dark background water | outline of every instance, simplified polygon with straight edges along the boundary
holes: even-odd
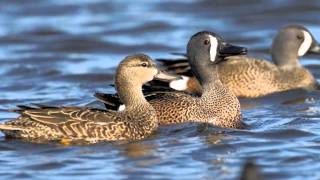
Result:
[[[94,91],[115,92],[107,85],[112,83],[114,68],[121,59],[132,53],[144,52],[154,58],[173,57],[172,52],[185,52],[185,45],[191,35],[200,30],[208,30],[215,31],[231,42],[248,47],[252,56],[269,58],[269,48],[273,36],[280,27],[289,23],[299,23],[308,27],[320,42],[320,1],[316,0],[303,1],[299,0],[223,0],[207,1],[184,0],[174,1],[162,0],[148,1],[58,0],[37,1],[33,0],[1,0],[0,5],[0,109],[14,108],[18,104],[40,103],[58,105],[77,105],[82,106],[95,100],[93,96]],[[250,125],[246,130],[203,129],[193,125],[178,127],[173,131],[162,129],[151,138],[138,142],[125,144],[109,143],[87,146],[65,146],[54,144],[32,144],[16,140],[6,140],[1,135],[0,146],[0,177],[4,179],[14,178],[19,179],[136,179],[238,179],[242,165],[248,160],[254,160],[267,179],[320,179],[320,136],[319,129],[320,99],[319,92],[307,92],[299,90],[287,93],[283,93],[253,100],[242,100],[244,122]],[[319,79],[320,56],[306,56],[301,62]],[[0,110],[0,120],[5,121],[18,115]]]

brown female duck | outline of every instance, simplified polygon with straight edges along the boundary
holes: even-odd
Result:
[[[142,92],[142,85],[154,78],[167,79],[172,80],[176,78],[162,73],[157,69],[154,62],[146,55],[141,54],[126,57],[118,66],[115,77],[115,84],[120,98],[127,108],[123,111],[119,112],[114,111],[89,108],[73,107],[48,107],[40,106],[35,108],[23,106],[17,111],[21,114],[17,119],[6,122],[0,125],[0,129],[7,137],[18,138],[33,141],[47,141],[68,139],[69,140],[83,140],[92,142],[103,141],[132,140],[138,140],[149,136],[158,126],[158,121],[156,113],[153,107],[145,99]]]

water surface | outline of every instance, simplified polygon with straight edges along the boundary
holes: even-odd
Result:
[[[32,0],[2,0],[0,5],[0,73],[2,82],[0,84],[0,109],[8,109],[20,104],[42,103],[53,105],[73,105],[82,106],[94,101],[93,93],[97,91],[114,92],[108,85],[112,82],[115,67],[121,59],[129,54],[143,52],[154,58],[174,57],[173,52],[183,53],[189,37],[196,32],[202,30],[209,30],[217,32],[230,42],[248,47],[251,55],[269,59],[269,47],[273,36],[280,27],[289,23],[299,23],[308,27],[320,42],[320,2],[316,0],[303,1],[297,0],[266,1],[260,0],[226,0],[204,1],[188,0],[170,1],[166,0],[146,1],[131,1],[75,0],[71,1],[59,0],[36,1]],[[238,179],[243,163],[249,160],[255,161],[267,179],[320,179],[320,136],[319,129],[320,99],[319,92],[310,92],[298,90],[252,100],[242,100],[244,122],[250,126],[246,129],[240,130],[205,128],[194,125],[177,126],[170,130],[162,128],[153,136],[143,141],[128,143],[106,143],[89,146],[64,146],[56,144],[32,144],[17,140],[5,140],[1,134],[0,147],[0,176],[4,179],[86,179],[90,178],[99,179]],[[319,79],[320,56],[306,56],[301,62]],[[5,121],[18,115],[0,110],[0,120]]]

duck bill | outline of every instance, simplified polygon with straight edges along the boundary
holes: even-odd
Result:
[[[165,72],[161,71],[158,71],[158,74],[154,76],[154,79],[157,80],[165,81],[169,82],[171,81],[178,80],[182,79],[182,77],[178,75],[169,74]]]
[[[220,47],[219,54],[220,57],[225,57],[237,55],[243,55],[247,54],[247,48],[233,45],[226,43],[222,43],[222,46]]]
[[[320,46],[315,40],[308,51],[308,53],[320,54]]]

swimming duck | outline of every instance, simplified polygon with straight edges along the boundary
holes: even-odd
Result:
[[[219,127],[234,128],[242,128],[240,106],[238,99],[228,90],[224,87],[219,78],[217,65],[225,60],[227,56],[234,55],[245,54],[247,50],[242,47],[234,46],[225,42],[221,37],[214,33],[206,31],[201,31],[192,36],[187,45],[187,55],[192,71],[203,87],[203,92],[201,96],[191,95],[183,92],[175,91],[166,91],[152,92],[145,97],[156,110],[159,122],[162,125],[167,125],[188,122],[202,122],[211,124]],[[116,96],[100,93],[96,93],[95,95],[100,101],[104,102],[107,108],[118,108],[121,102]]]
[[[289,25],[282,28],[275,37],[272,44],[271,51],[273,63],[263,59],[252,58],[247,56],[234,56],[228,57],[228,61],[219,64],[219,71],[221,82],[238,97],[254,98],[277,92],[286,91],[292,89],[304,88],[307,89],[315,89],[317,86],[317,81],[310,72],[299,63],[299,57],[301,57],[307,53],[320,53],[320,47],[319,45],[309,30],[302,26],[298,25]],[[183,75],[183,79],[170,82],[171,83],[161,83],[157,81],[150,83],[154,86],[169,86],[174,89],[187,92],[201,94],[202,89],[199,83],[191,72],[186,59],[182,59],[175,61],[162,59],[160,61],[167,70],[178,74]]]
[[[115,76],[115,85],[121,100],[125,105],[126,109],[120,112],[100,109],[75,107],[51,107],[41,106],[33,107],[21,106],[17,112],[21,113],[17,119],[6,122],[0,125],[0,130],[8,137],[26,139],[24,140],[37,141],[82,140],[91,142],[106,141],[129,140],[138,140],[149,136],[158,126],[158,121],[156,113],[153,107],[145,99],[142,92],[142,85],[147,82],[155,78],[171,80],[176,79],[176,76],[170,76],[165,74],[157,69],[155,63],[147,55],[139,54],[126,57],[118,66]]]

